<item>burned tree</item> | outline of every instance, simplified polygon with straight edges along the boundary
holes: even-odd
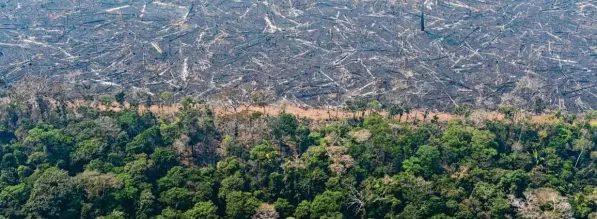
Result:
[[[239,132],[238,130],[239,122],[238,120],[239,108],[242,104],[247,103],[250,99],[250,95],[248,91],[240,86],[230,86],[223,89],[218,95],[218,99],[221,104],[225,107],[225,111],[226,110],[231,107],[233,111],[233,124],[234,122],[233,129],[233,133],[234,137],[238,137]]]

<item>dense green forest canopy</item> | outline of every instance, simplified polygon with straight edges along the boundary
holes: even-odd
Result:
[[[71,109],[64,104],[49,106],[40,98],[29,101],[15,101],[0,105],[0,218],[213,218],[437,218],[597,218],[597,147],[597,126],[590,121],[596,117],[594,112],[578,116],[557,112],[549,122],[532,123],[512,109],[505,111],[506,120],[487,121],[467,111],[465,118],[441,124],[432,118],[408,124],[396,120],[405,112],[396,110],[390,117],[371,111],[364,117],[335,121],[314,121],[289,114],[269,115],[259,112],[242,111],[237,114],[216,116],[208,105],[200,105],[187,98],[181,102],[179,112],[161,115],[146,113],[139,114],[135,107],[118,111],[105,111],[83,106]],[[368,104],[378,109],[378,103]]]

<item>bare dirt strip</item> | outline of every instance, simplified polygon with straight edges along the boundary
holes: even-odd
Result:
[[[311,119],[316,121],[335,120],[351,118],[357,118],[374,113],[371,111],[348,112],[339,108],[308,108],[300,107],[288,104],[279,104],[262,107],[248,106],[244,105],[237,108],[237,112],[247,111],[252,112],[261,112],[267,115],[278,115],[283,112]],[[444,112],[431,111],[427,111],[419,109],[413,109],[409,113],[405,113],[401,116],[395,116],[393,118],[402,122],[430,121],[436,117],[438,122],[447,122],[453,119],[462,119],[462,116]],[[525,114],[516,116],[515,120],[527,120],[533,124],[553,124],[559,121],[553,114],[545,114],[535,115]],[[153,113],[162,115],[173,114],[180,111],[180,105],[153,105],[148,108],[144,106],[139,106],[139,114],[148,110]],[[504,115],[498,112],[492,111],[488,111],[475,111],[471,117],[478,120],[504,120]],[[106,106],[98,103],[96,103],[79,100],[68,103],[69,108],[75,108],[79,106],[88,106],[97,108],[101,110],[106,110]],[[231,115],[235,113],[232,108],[211,103],[210,108],[219,116]],[[124,103],[124,106],[120,106],[117,102],[113,102],[108,109],[115,112],[120,111],[124,108],[130,108],[129,103]],[[0,102],[6,103],[11,101],[5,98],[0,98]],[[387,115],[386,111],[377,111],[382,115]],[[204,107],[198,104],[193,107]],[[591,122],[597,124],[597,119]],[[53,103],[54,107],[57,103]]]
[[[280,105],[271,105],[266,107],[244,106],[238,107],[237,112],[247,111],[254,112],[261,112],[268,115],[278,115],[284,111],[287,113],[296,115],[300,117],[305,117],[314,120],[333,120],[360,117],[373,113],[373,111],[368,111],[350,112],[337,108],[305,108],[292,105],[287,105],[283,107]],[[439,122],[446,122],[455,118],[462,118],[462,116],[452,114],[443,112],[439,112],[427,111],[427,115],[425,117],[426,111],[417,109],[409,111],[411,113],[404,113],[402,117],[396,116],[393,118],[398,119],[402,122],[429,121],[436,117]],[[149,107],[149,111],[158,114],[171,114],[179,111],[180,105],[172,105],[162,106],[154,105]],[[218,106],[212,105],[212,108],[216,115],[229,115],[235,113],[231,107]],[[495,112],[483,112],[484,119],[496,120],[500,120],[504,118],[502,114]],[[117,103],[113,103],[108,110],[117,111],[123,110],[121,105],[120,107]],[[70,106],[92,105],[81,101],[78,101]],[[93,105],[101,110],[106,110],[106,106],[97,104]],[[148,108],[144,106],[139,106],[139,112],[144,112],[148,110]],[[383,115],[387,115],[387,112],[383,111],[376,112]],[[125,102],[124,107],[129,108],[129,104]],[[196,107],[201,107],[197,105]]]

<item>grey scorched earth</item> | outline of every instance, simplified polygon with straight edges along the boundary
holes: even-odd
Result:
[[[192,95],[211,97],[226,88],[267,90],[279,97],[304,106],[338,105],[351,96],[380,98],[399,104],[445,110],[463,103],[494,109],[504,103],[525,107],[541,104],[551,108],[566,108],[572,110],[597,108],[597,3],[592,0],[300,0],[69,0],[3,0],[0,4],[0,74],[5,82],[12,83],[27,76],[39,76],[69,84],[85,83],[97,92],[122,89],[142,91],[151,95],[167,90],[175,91],[177,96]]]

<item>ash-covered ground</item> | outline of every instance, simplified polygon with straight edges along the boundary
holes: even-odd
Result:
[[[526,107],[540,103],[552,108],[559,107],[574,110],[597,109],[597,2],[590,0],[287,0],[173,0],[167,1],[111,0],[4,0],[0,4],[0,74],[9,84],[28,75],[75,84],[83,83],[94,87],[97,92],[121,89],[135,89],[157,94],[166,90],[174,90],[178,96],[191,95],[213,96],[224,88],[269,90],[276,95],[305,106],[337,105],[350,96],[382,97],[391,102],[417,107],[444,109],[465,103],[492,109],[503,103]]]

